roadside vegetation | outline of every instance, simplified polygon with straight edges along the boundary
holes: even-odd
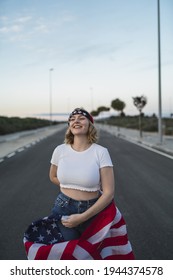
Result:
[[[16,132],[27,130],[30,130],[44,127],[50,125],[50,122],[49,120],[34,118],[26,118],[14,117],[10,117],[0,116],[0,135],[3,135]],[[52,122],[51,124],[53,125],[58,124],[58,122]]]
[[[144,109],[148,101],[144,95],[140,96],[132,97],[132,101],[138,112],[138,115],[130,116],[126,115],[125,112],[126,103],[118,98],[112,100],[109,107],[101,106],[97,108],[98,109],[91,112],[93,117],[97,117],[102,112],[110,111],[111,108],[117,111],[117,116],[112,116],[108,118],[102,118],[97,120],[97,122],[126,128],[135,129],[139,130],[140,135],[142,138],[142,131],[149,132],[158,132],[158,117],[154,114],[151,116],[145,116]],[[30,130],[39,128],[60,123],[61,122],[53,121],[50,124],[50,120],[35,118],[30,118],[10,117],[0,116],[0,135],[4,135],[7,134],[26,130]],[[162,118],[162,130],[164,135],[173,135],[173,114],[171,114],[169,118]]]
[[[110,107],[101,106],[96,110],[91,112],[91,113],[94,117],[99,116],[100,113],[104,111],[108,111],[112,108],[116,111],[118,112],[117,116],[111,116],[110,118],[100,119],[102,120],[97,120],[97,122],[126,128],[139,130],[140,135],[142,138],[142,131],[149,132],[157,132],[158,130],[158,117],[154,114],[151,116],[146,116],[143,111],[145,106],[147,105],[147,98],[143,95],[141,96],[132,97],[133,106],[134,105],[137,109],[139,113],[140,114],[133,116],[126,116],[125,112],[124,110],[126,106],[125,102],[117,98],[111,102],[111,103]],[[162,133],[165,135],[173,135],[173,115],[171,114],[170,118],[162,118]]]
[[[116,126],[118,127],[122,127],[131,129],[135,129],[139,130],[139,116],[123,116],[125,117],[117,116],[111,116],[113,117],[102,119],[104,120],[98,120],[97,122]],[[147,132],[157,132],[158,130],[158,118],[154,115],[152,116],[142,116],[141,119],[141,130]],[[164,118],[162,119],[163,133],[165,135],[173,135],[173,118]]]

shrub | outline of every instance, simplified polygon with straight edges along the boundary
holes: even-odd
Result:
[[[0,116],[0,135],[3,135],[16,132],[27,130],[35,129],[43,127],[50,125],[50,121],[48,120],[33,118],[26,118],[14,117],[10,117]],[[52,122],[52,124],[56,124],[59,122]]]

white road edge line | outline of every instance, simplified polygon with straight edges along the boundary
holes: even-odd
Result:
[[[16,152],[13,152],[9,154],[8,153],[7,158],[10,158],[16,154]]]
[[[122,136],[122,138],[118,136],[118,137],[122,139],[130,142],[134,144],[144,148],[151,151],[166,157],[170,159],[173,159],[173,156],[172,156],[168,154],[158,150],[155,148],[153,148],[147,145],[140,143],[137,142],[129,139],[127,138],[123,138]]]

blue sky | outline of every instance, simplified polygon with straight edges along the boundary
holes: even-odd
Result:
[[[144,109],[145,114],[158,113],[158,75],[157,30],[157,0],[43,0],[0,0],[0,115],[13,116],[28,116],[39,113],[49,113],[50,103],[50,76],[51,74],[52,98],[52,112],[57,113],[70,112],[74,107],[82,106],[90,111],[104,105],[110,107],[111,101],[118,98],[126,103],[125,113],[135,115],[137,111],[132,102],[132,97],[143,95],[147,97],[148,103]],[[160,0],[161,18],[161,49],[162,71],[162,108],[163,114],[170,114],[173,110],[173,12],[173,0]]]

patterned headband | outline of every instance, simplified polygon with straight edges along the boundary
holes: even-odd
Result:
[[[88,121],[92,121],[90,122],[94,123],[93,117],[85,110],[80,108],[77,108],[73,110],[72,113],[69,115],[68,122],[73,115],[80,114],[84,116],[90,120]]]

